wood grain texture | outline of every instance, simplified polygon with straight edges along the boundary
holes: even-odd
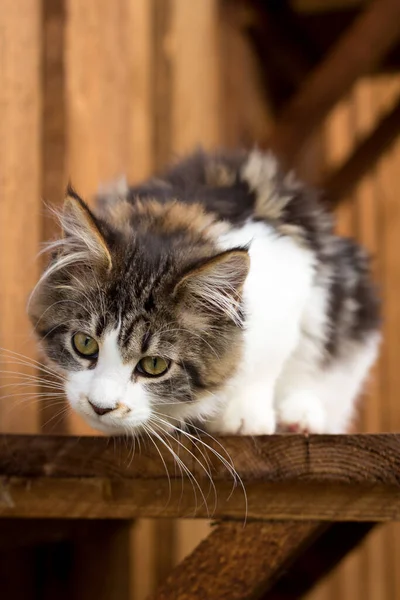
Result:
[[[294,522],[259,523],[248,523],[244,528],[242,523],[223,523],[215,527],[214,531],[174,570],[163,585],[151,596],[151,600],[220,600],[257,600],[271,587],[281,574],[317,535],[321,529],[321,524],[317,522]]]
[[[42,209],[40,195],[40,139],[41,117],[40,64],[40,3],[36,0],[3,0],[0,13],[0,253],[0,370],[7,370],[9,374],[1,373],[0,380],[2,385],[27,382],[26,376],[35,375],[35,369],[26,364],[19,364],[15,356],[5,351],[16,351],[28,357],[35,357],[35,345],[26,314],[26,303],[30,292],[36,281],[39,266],[35,259],[39,249],[40,219]],[[38,430],[38,412],[34,394],[38,391],[38,386],[33,383],[31,387],[1,387],[0,395],[0,430],[31,433]]]
[[[230,458],[238,474],[250,482],[273,482],[286,483],[295,480],[302,483],[389,485],[400,486],[400,434],[361,434],[357,435],[277,435],[254,437],[225,437],[213,440],[204,438],[209,446]],[[1,435],[0,440],[0,475],[7,477],[15,476],[56,478],[63,477],[100,477],[114,479],[166,479],[166,467],[171,478],[180,479],[180,474],[175,472],[174,457],[161,445],[156,447],[145,439],[141,451],[132,458],[131,449],[124,446],[123,441],[116,439],[116,447],[111,438],[79,438],[71,436],[45,436]],[[172,448],[197,477],[207,479],[204,469],[206,456],[214,481],[230,481],[232,477],[225,465],[218,458],[199,443],[179,438],[170,441]],[[158,449],[162,454],[165,464],[160,459]]]
[[[204,456],[195,445],[187,445],[190,451],[186,455],[182,445],[176,445],[175,449],[196,478],[197,484],[187,478],[181,479],[175,469],[172,456],[164,448],[158,448],[164,457],[164,466],[156,450],[149,446],[133,459],[121,445],[117,450],[104,438],[84,439],[56,437],[3,436],[0,447],[0,472],[2,476],[0,514],[4,516],[25,516],[134,518],[138,516],[161,517],[229,517],[243,520],[246,510],[245,497],[241,485],[234,489],[232,476],[223,464],[216,461],[211,452],[207,455],[216,492],[214,496],[204,465]],[[220,438],[246,488],[248,517],[258,519],[299,519],[380,521],[400,519],[400,462],[399,435],[321,436],[273,436],[261,438]],[[165,468],[170,472],[170,480],[166,477]]]

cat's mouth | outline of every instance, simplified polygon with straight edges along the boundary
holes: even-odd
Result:
[[[130,435],[138,435],[151,433],[170,432],[175,430],[167,415],[153,414],[151,409],[147,407],[141,407],[131,408],[124,403],[120,402],[111,407],[94,403],[82,394],[78,402],[70,401],[72,407],[91,427],[107,435],[113,436]]]

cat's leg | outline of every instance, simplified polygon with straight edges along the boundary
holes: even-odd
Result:
[[[327,416],[324,400],[321,396],[321,369],[318,364],[313,364],[314,357],[307,353],[301,340],[297,349],[288,360],[284,367],[276,385],[274,403],[275,407],[278,431],[298,433],[322,433],[326,431],[327,425]]]
[[[300,344],[298,349],[288,361],[277,383],[274,402],[276,411],[277,427],[280,431],[311,433],[344,433],[348,430],[355,412],[356,403],[371,367],[376,358],[379,344],[379,336],[375,334],[369,339],[362,343],[349,344],[342,356],[331,361],[329,365],[323,365],[320,361],[312,360],[312,356],[305,351],[304,345]]]
[[[261,435],[274,433],[276,429],[276,423],[275,412],[273,404],[273,385],[268,385],[264,382],[253,383],[238,393],[233,391],[223,410],[215,417],[207,421],[206,428],[210,433],[218,433],[224,435]]]
[[[327,429],[327,416],[326,411],[321,400],[315,392],[309,388],[295,390],[276,400],[276,411],[277,427],[279,432],[302,433],[324,433]]]

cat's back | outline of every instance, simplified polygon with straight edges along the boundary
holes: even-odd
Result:
[[[241,225],[254,213],[255,197],[249,187],[248,183],[242,176],[242,172],[248,153],[239,151],[228,153],[209,154],[200,150],[180,161],[158,176],[152,178],[142,184],[129,188],[127,195],[128,200],[133,203],[139,198],[142,202],[149,199],[164,203],[174,200],[187,205],[200,204],[208,212],[215,214],[219,219],[228,221],[234,225]]]
[[[324,242],[320,238],[328,231],[332,231],[332,217],[322,206],[318,192],[296,179],[292,173],[285,173],[272,153],[257,150],[208,153],[199,150],[156,177],[152,178],[140,185],[127,188],[125,197],[134,204],[138,201],[155,200],[163,205],[174,200],[184,205],[201,205],[204,210],[236,228],[241,227],[251,220],[267,223],[279,234],[292,237],[298,240],[303,239],[306,244],[316,249]]]

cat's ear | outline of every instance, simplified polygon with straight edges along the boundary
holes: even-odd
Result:
[[[68,186],[61,218],[61,223],[66,244],[70,253],[71,252],[87,254],[89,260],[106,267],[110,271],[112,267],[112,259],[108,245],[100,228],[98,221],[87,205],[72,188]]]
[[[217,314],[223,314],[240,326],[242,318],[240,310],[243,286],[249,271],[250,259],[246,249],[239,248],[223,252],[194,267],[182,277],[175,287],[175,294],[184,294],[190,303],[194,301],[193,307],[198,307]]]

